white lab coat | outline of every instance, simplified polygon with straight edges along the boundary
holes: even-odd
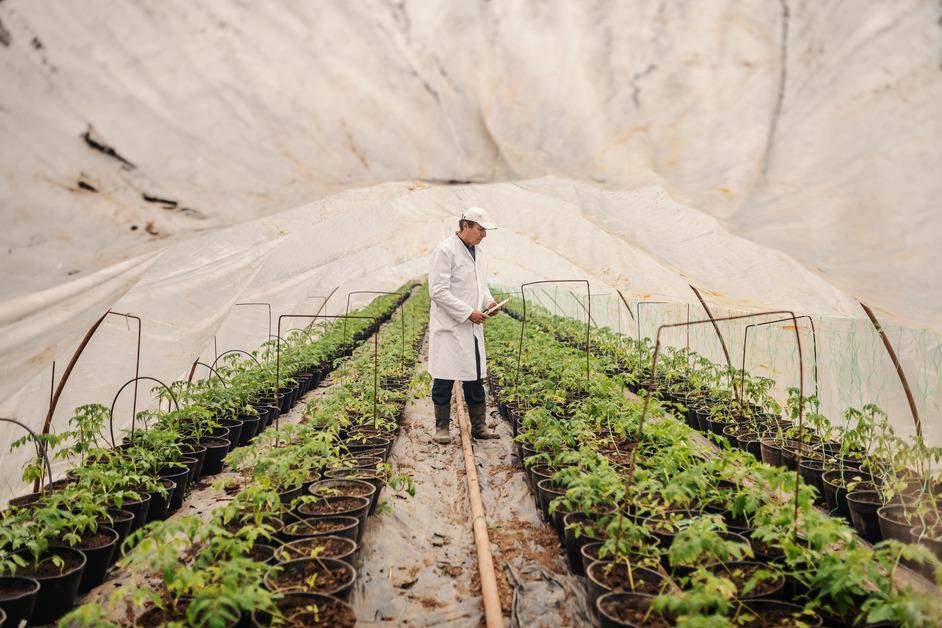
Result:
[[[431,298],[429,330],[429,371],[433,378],[463,381],[473,381],[477,379],[474,337],[478,340],[482,378],[486,376],[486,359],[485,355],[483,325],[473,323],[467,319],[474,309],[484,311],[493,298],[487,287],[487,270],[484,252],[478,244],[474,259],[458,236],[454,233],[436,247],[432,254],[429,276],[429,287]]]

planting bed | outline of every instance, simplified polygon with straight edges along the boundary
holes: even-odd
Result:
[[[888,541],[872,546],[862,541],[849,524],[814,507],[821,497],[809,484],[801,483],[795,512],[795,483],[799,449],[803,460],[821,460],[839,469],[844,479],[852,482],[854,455],[875,469],[887,444],[886,427],[873,407],[851,416],[858,419],[842,431],[815,413],[814,399],[805,400],[806,422],[799,448],[794,421],[799,403],[795,392],[785,415],[770,396],[771,382],[745,375],[741,401],[725,384],[729,375],[696,356],[666,350],[650,387],[652,347],[604,330],[593,330],[589,378],[586,373],[585,326],[529,308],[519,386],[517,375],[521,323],[504,316],[487,324],[491,388],[516,435],[535,503],[540,502],[574,573],[590,572],[586,584],[591,599],[603,599],[605,590],[629,590],[616,600],[625,618],[643,608],[652,622],[709,625],[766,625],[749,623],[781,615],[782,621],[771,625],[864,625],[868,622],[918,626],[940,626],[942,607],[927,586],[900,586],[899,563],[910,558],[927,567],[939,564],[927,547]],[[913,512],[931,513],[934,503],[933,486],[922,462],[938,453],[908,450],[910,466],[904,471],[899,464],[879,466],[885,499],[897,475],[914,479],[901,501]],[[648,388],[655,390],[648,418],[638,439],[642,403],[631,392],[645,395]],[[650,577],[636,577],[652,568],[662,578],[652,592]],[[776,466],[761,463],[753,454],[777,454]],[[721,446],[706,446],[693,425]],[[631,590],[654,595],[649,604],[631,594]],[[629,625],[608,615],[604,625]],[[781,599],[796,605],[772,608]],[[625,572],[612,581],[612,570]],[[752,431],[741,443],[736,436]],[[592,553],[582,551],[593,540]]]
[[[348,320],[344,336],[342,322],[329,323],[313,335],[292,334],[281,351],[282,387],[274,398],[258,391],[274,383],[274,359],[251,368],[244,362],[220,370],[228,384],[217,381],[175,385],[182,411],[153,414],[135,436],[136,443],[112,451],[98,444],[89,425],[102,416],[95,407],[78,410],[76,432],[68,434],[70,453],[83,452],[82,465],[70,475],[70,487],[41,497],[39,509],[8,509],[0,526],[13,542],[28,532],[39,531],[39,542],[47,537],[34,515],[49,510],[48,503],[60,511],[67,495],[78,500],[76,487],[131,473],[118,463],[130,457],[155,461],[151,468],[160,469],[185,442],[189,454],[205,455],[199,432],[213,434],[234,450],[226,460],[234,469],[216,476],[215,488],[196,482],[196,463],[202,462],[203,475],[221,470],[198,460],[169,469],[182,481],[197,488],[176,515],[162,522],[162,516],[130,537],[120,569],[111,575],[136,604],[113,606],[108,593],[117,587],[107,585],[87,596],[88,603],[75,610],[62,622],[86,625],[126,625],[140,612],[143,621],[163,623],[171,619],[216,626],[251,620],[253,612],[274,613],[277,596],[264,586],[266,577],[276,572],[273,547],[285,541],[284,526],[302,520],[298,507],[326,499],[307,489],[333,469],[352,469],[365,459],[373,463],[367,472],[377,485],[367,484],[365,492],[375,495],[377,487],[408,488],[409,478],[390,475],[383,450],[374,451],[376,458],[359,458],[364,444],[375,445],[380,434],[394,438],[427,319],[428,297],[424,287],[410,296],[405,288],[400,294],[375,300],[365,311],[353,312],[392,321],[381,328],[365,320]],[[331,370],[333,379],[344,384],[312,393],[296,424],[288,420],[274,429],[276,415],[291,408]],[[372,343],[362,343],[379,329],[379,392],[374,421]],[[396,307],[407,298],[417,315],[402,327]],[[144,494],[173,508],[169,483],[166,493]],[[53,530],[67,540],[70,528],[58,524]],[[328,600],[336,616],[349,616],[336,608],[340,601]],[[305,586],[316,592],[317,584],[312,578]],[[133,478],[137,483],[148,480],[142,472]],[[77,502],[89,509],[97,508],[86,500]],[[65,611],[70,599],[59,595]],[[126,488],[118,485],[106,496]],[[246,412],[246,420],[235,419]]]

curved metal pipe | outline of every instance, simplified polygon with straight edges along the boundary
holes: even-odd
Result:
[[[113,400],[109,410],[109,429],[112,447],[116,446],[113,428],[113,414],[116,403],[121,393],[130,384],[135,383],[141,380],[147,380],[155,382],[163,387],[167,391],[178,412],[180,410],[179,405],[175,395],[170,387],[162,381],[156,378],[148,376],[139,376],[128,381],[119,388]],[[133,444],[136,423],[136,413],[132,416],[130,442]]]
[[[23,423],[15,419],[4,417],[0,417],[0,422],[6,422],[11,423],[20,427],[27,431],[33,440],[37,455],[42,458],[45,464],[47,474],[49,491],[51,490],[53,481],[51,465],[43,443],[32,429]],[[38,491],[34,488],[34,493]]]
[[[261,362],[252,354],[244,350],[238,349],[230,349],[218,355],[212,364],[212,368],[215,368],[219,360],[228,354],[237,353],[245,355],[251,359],[255,362],[257,366],[261,366]]]

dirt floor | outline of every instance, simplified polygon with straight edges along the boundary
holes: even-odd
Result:
[[[402,499],[386,490],[381,498],[391,501],[392,512],[370,519],[360,557],[360,574],[351,600],[361,626],[390,625],[469,627],[483,625],[483,613],[463,460],[456,418],[452,422],[452,444],[444,447],[431,442],[435,421],[430,397],[410,402],[390,460],[397,472],[411,474],[416,484],[416,497]],[[474,450],[498,578],[499,591],[507,626],[589,626],[582,581],[569,574],[562,548],[551,528],[543,524],[512,451],[511,428],[489,407],[490,421],[502,438],[498,440],[475,442]],[[425,368],[425,351],[420,368]]]

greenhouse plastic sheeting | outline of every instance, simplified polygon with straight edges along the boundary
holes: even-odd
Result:
[[[510,288],[541,278],[585,278],[593,283],[593,305],[608,324],[652,337],[660,324],[704,316],[689,286],[697,286],[716,314],[784,308],[816,317],[819,389],[828,414],[872,400],[886,407],[896,428],[909,435],[914,427],[894,369],[858,302],[870,304],[884,323],[910,380],[929,442],[942,443],[939,334],[942,330],[938,201],[942,196],[942,80],[937,3],[917,0],[890,3],[849,1],[567,3],[246,3],[233,0],[167,4],[6,0],[0,4],[0,134],[0,203],[4,218],[0,346],[5,347],[0,411],[39,429],[46,413],[54,360],[57,380],[86,330],[109,308],[142,317],[141,374],[170,380],[185,377],[197,356],[208,363],[230,348],[253,350],[270,334],[266,310],[236,303],[269,301],[274,314],[315,312],[333,290],[324,312],[342,314],[350,289],[389,290],[425,271],[428,254],[468,205],[483,205],[502,226],[486,239],[494,282]],[[136,330],[132,322],[109,315],[78,361],[52,422],[61,431],[78,403],[106,403],[133,374]],[[788,330],[778,326],[750,335],[747,366],[793,386],[797,363]],[[714,331],[704,326],[667,339],[722,361]],[[734,363],[740,358],[742,325],[722,325]],[[14,473],[27,454],[22,450],[0,462],[12,493]],[[121,396],[115,427],[129,423],[130,395]],[[569,315],[581,316],[575,295],[554,298]],[[146,384],[138,407],[154,404]],[[812,389],[810,357],[806,354],[806,388]],[[10,440],[15,429],[3,425],[0,438]],[[548,291],[533,297],[553,307]]]

